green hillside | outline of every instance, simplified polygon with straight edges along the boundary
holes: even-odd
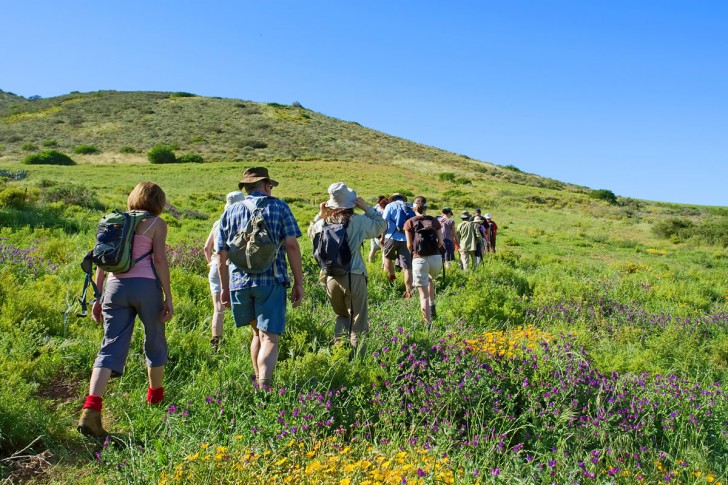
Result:
[[[558,182],[409,142],[297,107],[157,93],[100,92],[31,101],[8,95],[0,106],[0,371],[0,480],[62,483],[312,483],[321,484],[428,483],[728,483],[728,208],[647,202]],[[224,193],[236,189],[244,168],[263,163],[280,184],[272,194],[288,202],[304,234],[331,182],[344,181],[370,202],[379,194],[426,195],[432,213],[447,205],[457,213],[479,207],[498,223],[498,250],[471,273],[454,266],[436,280],[438,316],[429,330],[422,323],[417,298],[405,299],[401,272],[392,285],[377,260],[367,263],[370,330],[365,354],[351,359],[348,347],[332,343],[334,317],[306,236],[299,239],[303,255],[305,299],[301,307],[289,309],[272,391],[258,392],[250,385],[249,328],[236,329],[227,311],[222,345],[217,353],[209,345],[212,307],[202,246],[224,204]],[[109,383],[104,402],[104,425],[116,435],[113,445],[84,440],[75,429],[103,329],[78,313],[83,276],[78,264],[93,242],[98,218],[113,208],[124,208],[129,190],[142,180],[155,180],[166,192],[168,205],[162,216],[170,228],[167,240],[175,314],[166,327],[169,351],[163,406],[148,407],[142,329],[136,328],[124,376]],[[156,143],[174,144],[177,154],[199,153],[206,163],[150,164],[145,152]],[[51,147],[71,155],[77,165],[22,165],[23,157]],[[73,153],[79,144],[97,147],[97,154]]]

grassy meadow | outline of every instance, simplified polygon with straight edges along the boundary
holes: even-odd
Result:
[[[6,383],[0,389],[0,478],[65,483],[309,483],[342,484],[409,483],[728,483],[728,209],[629,200],[602,200],[581,188],[462,158],[432,157],[350,161],[314,160],[264,161],[279,185],[273,194],[289,202],[304,234],[331,182],[343,180],[369,201],[393,192],[428,196],[432,212],[446,205],[458,211],[480,207],[499,224],[498,252],[471,274],[452,268],[438,281],[437,318],[431,331],[422,326],[416,299],[404,300],[402,278],[392,288],[375,262],[369,265],[370,327],[366,354],[351,360],[347,347],[331,345],[334,319],[305,235],[301,240],[306,281],[304,304],[290,310],[272,392],[255,392],[250,382],[249,329],[235,329],[228,311],[221,351],[215,354],[208,343],[212,310],[202,246],[227,192],[236,188],[247,161],[151,165],[140,154],[74,156],[76,166],[21,165],[19,153],[10,150],[0,160],[0,369]],[[124,376],[111,382],[104,399],[104,424],[119,440],[98,445],[74,431],[102,331],[90,318],[78,318],[82,273],[78,264],[93,242],[96,221],[112,208],[123,208],[129,190],[143,179],[160,183],[168,196],[169,250],[176,317],[168,325],[169,354],[163,406],[148,407],[141,331],[137,329]]]

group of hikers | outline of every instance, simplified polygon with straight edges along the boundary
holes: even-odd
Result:
[[[318,212],[308,228],[308,235],[313,241],[315,257],[321,266],[320,282],[325,285],[329,301],[336,315],[334,342],[349,341],[354,353],[365,353],[364,334],[368,331],[367,268],[361,252],[362,243],[371,239],[370,261],[382,250],[382,266],[392,282],[396,281],[396,265],[404,275],[406,299],[417,288],[423,320],[429,329],[436,315],[434,280],[456,260],[455,251],[460,252],[459,264],[464,270],[474,269],[487,252],[495,252],[497,226],[489,214],[462,212],[456,226],[451,208],[444,207],[439,217],[429,216],[426,197],[416,196],[410,206],[405,195],[396,193],[389,197],[380,196],[374,208],[344,183],[338,182],[328,186],[329,199],[320,203]],[[225,308],[231,308],[236,327],[252,326],[250,352],[256,388],[270,388],[279,350],[279,340],[286,326],[286,300],[289,289],[293,308],[299,306],[304,296],[302,260],[298,239],[302,233],[288,205],[271,194],[278,184],[263,166],[245,170],[237,191],[227,194],[224,212],[214,224],[203,248],[210,269],[208,277],[214,306],[211,344],[216,351],[221,341]],[[147,403],[156,404],[164,399],[163,377],[167,356],[165,324],[174,314],[166,247],[167,225],[160,216],[166,204],[165,192],[156,184],[142,181],[129,194],[127,205],[129,211],[145,211],[148,215],[134,229],[131,257],[135,263],[129,270],[118,274],[96,268],[95,286],[103,290],[93,303],[92,316],[97,323],[103,322],[104,336],[91,375],[89,389],[78,425],[80,433],[96,438],[108,437],[101,420],[103,395],[109,379],[123,374],[136,316],[142,321],[145,333],[144,348],[148,373]],[[257,267],[255,259],[268,257],[268,264]]]

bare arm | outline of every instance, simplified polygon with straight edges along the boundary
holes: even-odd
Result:
[[[172,318],[173,312],[169,265],[166,253],[166,247],[167,225],[165,221],[160,218],[160,224],[156,229],[152,237],[152,241],[153,251],[152,256],[157,275],[163,290],[165,299],[163,307],[162,321],[167,322]]]
[[[206,241],[203,249],[206,260],[208,264],[211,262],[212,252],[214,245],[215,233],[214,235],[214,230],[210,232],[210,233]]]
[[[299,306],[304,296],[303,287],[302,258],[299,244],[297,238],[293,236],[289,236],[284,239],[284,245],[289,265],[290,265],[294,280],[291,296],[292,303],[294,307]]]
[[[96,323],[100,323],[102,319],[102,306],[101,301],[104,288],[105,273],[103,269],[97,267],[95,278],[95,283],[100,295],[95,300],[92,309],[92,318]]]
[[[228,250],[222,250],[218,252],[219,259],[218,264],[218,274],[220,279],[221,289],[221,301],[226,307],[230,308],[231,304],[230,299],[230,292],[229,283],[230,281],[228,261]]]

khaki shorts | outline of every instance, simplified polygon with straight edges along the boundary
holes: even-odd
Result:
[[[398,241],[391,239],[385,239],[383,247],[383,254],[387,259],[399,261],[399,266],[403,269],[411,269],[412,265],[412,257],[410,252],[407,248],[406,241]]]
[[[443,263],[443,256],[439,255],[434,255],[414,258],[412,266],[413,274],[413,287],[424,287],[429,285],[430,277],[434,280],[438,276],[442,269]]]

